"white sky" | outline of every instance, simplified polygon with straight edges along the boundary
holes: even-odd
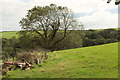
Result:
[[[114,3],[116,2],[114,0],[109,4],[105,3],[108,1],[104,0],[0,0],[0,29],[1,29],[0,31],[4,30],[5,31],[13,31],[20,30],[21,26],[20,28],[19,22],[21,19],[22,18],[26,16],[27,11],[35,6],[39,6],[48,5],[52,3],[62,6],[65,6],[72,10],[76,15],[80,22],[81,22],[85,25],[85,29],[94,29],[111,28],[117,28],[118,26],[118,5],[117,7]]]

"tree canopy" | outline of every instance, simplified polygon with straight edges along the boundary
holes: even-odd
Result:
[[[70,30],[76,29],[76,28],[81,26],[78,24],[78,20],[75,18],[74,14],[71,10],[66,7],[58,6],[54,4],[50,4],[50,6],[43,6],[45,7],[36,6],[33,8],[29,10],[28,11],[27,15],[20,21],[20,24],[24,30],[34,32],[38,34],[44,42],[45,46],[50,46],[49,44],[50,42],[51,46],[52,46],[61,41],[70,34]],[[55,38],[56,38],[58,32],[60,32],[62,36],[62,37],[56,40]],[[43,33],[40,32],[42,29]],[[52,42],[54,43],[51,43]]]
[[[119,5],[120,4],[120,0],[116,0],[115,3],[117,5]],[[110,3],[111,1],[112,0],[108,0],[107,3]]]

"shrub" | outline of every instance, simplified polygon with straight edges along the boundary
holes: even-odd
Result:
[[[90,39],[95,39],[100,38],[100,33],[99,35],[98,31],[93,31],[95,32],[88,32],[90,33],[86,34],[86,38],[87,37]]]
[[[24,58],[25,62],[28,61],[31,63],[34,63],[35,59],[35,57],[31,54],[33,53],[28,52],[25,52],[17,54],[17,60],[22,61],[22,58]]]
[[[82,47],[82,39],[80,35],[75,32],[71,32],[71,34],[63,40],[56,45],[54,46],[53,50],[61,50],[68,49],[76,48],[80,47],[78,48]]]
[[[92,39],[85,38],[84,42],[83,43],[83,47],[90,46],[94,46],[95,45],[95,41],[96,40]]]
[[[95,40],[95,44],[98,45],[105,44],[106,42],[107,41],[103,38],[99,38]]]
[[[49,57],[47,55],[47,50],[43,50],[41,49],[37,51],[36,49],[36,51],[32,50],[22,52],[17,54],[17,60],[19,61],[23,61],[20,59],[24,59],[25,63],[26,61],[32,64],[36,63],[37,64],[38,64],[48,58],[45,57]]]
[[[101,36],[105,38],[105,39],[116,38],[117,38],[118,34],[118,31],[114,29],[107,29],[100,31]]]
[[[106,39],[106,42],[109,43],[117,42],[118,40],[113,38],[111,39]]]

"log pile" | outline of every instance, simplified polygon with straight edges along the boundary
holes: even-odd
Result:
[[[14,62],[8,61],[4,61],[4,64],[9,65],[15,65],[17,69],[18,68],[21,68],[21,70],[27,70],[33,68],[34,68],[30,63],[26,62],[20,63],[22,62]]]

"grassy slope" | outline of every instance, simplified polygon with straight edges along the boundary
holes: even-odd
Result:
[[[110,29],[120,30],[120,28],[107,28]],[[105,30],[103,29],[95,29],[98,31]]]
[[[20,69],[13,71],[7,73],[9,74],[5,75],[5,77],[16,78],[50,78],[114,78],[118,77],[118,43],[112,43],[108,44],[89,47],[79,48],[75,49],[71,49],[60,51],[56,51],[52,53],[49,53],[50,55],[49,59],[44,62],[46,63],[42,63],[42,67],[38,67],[37,64],[34,69],[32,69],[29,71],[24,71],[18,70]]]
[[[9,32],[4,32],[0,33],[0,36],[2,33],[2,38],[8,38],[8,39],[14,36],[18,37],[16,36],[18,36],[17,32],[19,31],[13,31]]]
[[[0,35],[2,35],[2,38],[8,38],[9,39],[13,37],[13,36],[18,37],[18,31],[9,31],[7,32],[1,32]],[[40,31],[39,30],[39,32],[40,32]],[[41,31],[41,33],[42,33],[42,32]],[[1,37],[0,36],[0,38],[1,38]]]

